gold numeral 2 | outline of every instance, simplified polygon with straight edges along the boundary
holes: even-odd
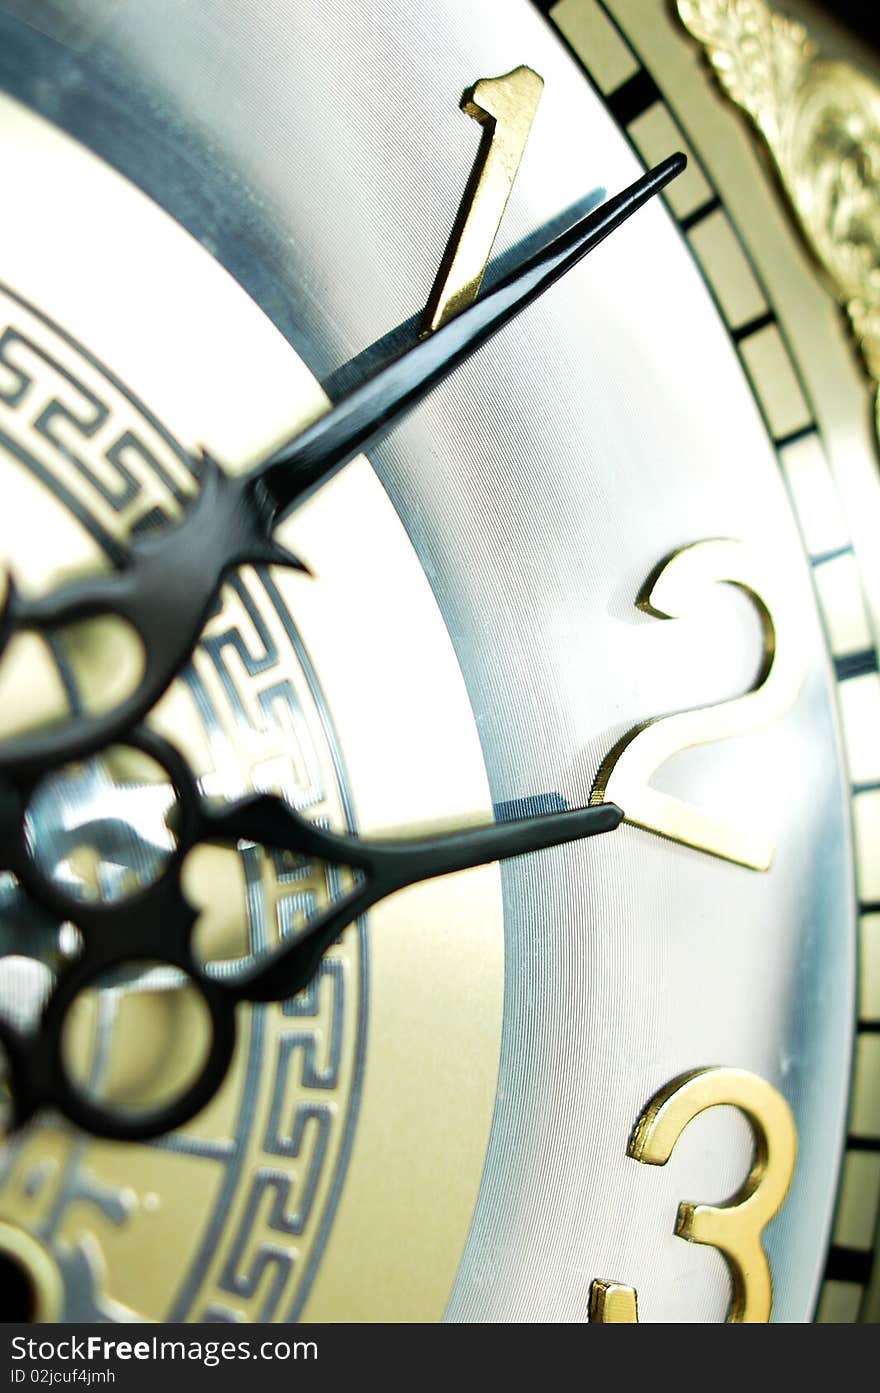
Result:
[[[632,729],[607,755],[596,777],[590,802],[614,801],[625,810],[625,820],[678,842],[756,870],[768,870],[775,851],[774,830],[761,825],[759,808],[744,822],[725,819],[648,786],[653,773],[673,755],[689,747],[758,731],[779,720],[795,703],[807,671],[799,607],[767,560],[742,542],[718,539],[698,542],[676,553],[650,578],[637,601],[638,607],[662,619],[680,617],[699,594],[718,582],[737,586],[750,597],[760,616],[764,638],[763,662],[752,690],[723,703],[650,720]]]
[[[483,140],[425,313],[423,331],[432,332],[475,300],[505,210],[543,90],[543,79],[531,69],[522,65],[504,76],[478,81],[462,100],[462,109],[484,127]]]
[[[744,1113],[751,1126],[756,1147],[752,1166],[742,1188],[724,1205],[716,1206],[686,1201],[679,1204],[675,1233],[687,1240],[719,1249],[730,1271],[733,1292],[727,1320],[732,1323],[764,1323],[770,1320],[772,1305],[772,1275],[762,1240],[763,1231],[782,1205],[794,1175],[797,1153],[797,1133],[790,1107],[782,1095],[765,1080],[747,1071],[728,1068],[707,1068],[678,1077],[660,1090],[642,1112],[629,1143],[628,1156],[650,1165],[666,1164],[683,1130],[698,1114],[715,1105],[732,1105]],[[590,1289],[590,1321],[601,1323],[637,1323],[637,1292],[621,1283],[596,1279]]]

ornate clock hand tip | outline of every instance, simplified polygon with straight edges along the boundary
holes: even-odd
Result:
[[[362,383],[292,441],[254,471],[263,478],[279,519],[301,503],[356,455],[386,435],[393,425],[446,377],[683,171],[688,160],[679,152],[666,159],[509,272],[494,287]]]
[[[665,177],[670,179],[683,172],[687,165],[688,161],[686,154],[680,151],[674,153],[655,167],[653,171],[649,171],[649,173],[663,173]]]

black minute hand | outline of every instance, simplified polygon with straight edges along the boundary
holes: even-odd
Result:
[[[665,160],[514,269],[495,286],[449,322],[392,361],[284,447],[266,469],[264,477],[279,518],[301,502],[356,455],[378,441],[405,414],[498,331],[580,261],[684,169],[687,157],[678,153]]]
[[[406,351],[339,402],[281,451],[276,451],[244,475],[229,475],[205,457],[200,491],[181,521],[132,540],[124,563],[114,572],[86,576],[34,600],[10,585],[5,609],[0,612],[0,650],[17,629],[48,630],[112,613],[129,623],[139,636],[144,653],[143,672],[138,687],[110,711],[82,716],[4,741],[0,747],[0,766],[12,780],[31,780],[50,766],[90,755],[132,729],[161,698],[194,649],[225,575],[243,564],[301,565],[271,537],[277,523],[357,454],[383,436],[403,414],[683,170],[686,159],[680,153],[663,162],[508,274],[499,284],[429,337]]]

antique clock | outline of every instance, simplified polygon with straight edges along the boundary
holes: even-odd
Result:
[[[351,0],[4,0],[0,7],[0,827],[0,1042],[4,1080],[0,1252],[6,1318],[72,1321],[872,1321],[880,1310],[874,1251],[880,1184],[880,500],[875,392],[880,372],[880,72],[874,48],[819,6],[747,0],[446,0],[366,6]]]

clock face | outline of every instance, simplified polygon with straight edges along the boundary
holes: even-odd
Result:
[[[1,1020],[27,1043],[58,981],[74,980],[94,906],[112,905],[114,932],[145,944],[140,905],[184,855],[186,801],[164,749],[179,751],[207,807],[268,793],[315,836],[423,838],[614,802],[624,814],[617,828],[413,885],[373,904],[329,940],[301,991],[236,1007],[236,1042],[219,1091],[158,1135],[122,1140],[44,1107],[8,1133],[0,1176],[0,1253],[21,1313],[50,1319],[702,1321],[870,1317],[873,1240],[880,1183],[878,1000],[880,785],[877,558],[865,544],[879,520],[869,385],[839,308],[821,285],[747,124],[710,73],[725,5],[562,0],[547,15],[527,0],[439,0],[431,7],[202,0],[177,6],[172,42],[163,4],[20,7],[0,6],[0,163],[6,200],[0,243],[0,545],[17,593],[33,600],[79,575],[123,569],[128,552],[181,527],[208,483],[201,450],[239,480],[394,356],[430,338],[552,238],[679,149],[687,170],[280,524],[275,539],[302,565],[245,564],[225,575],[190,659],[148,714],[146,742],[123,725],[100,752],[57,760],[27,791],[23,841],[46,893],[35,893],[8,852],[0,878]],[[199,972],[140,949],[80,986],[65,1017],[59,1057],[79,1096],[130,1121],[189,1088],[209,1048],[203,1003],[289,946],[365,880],[354,862],[281,848],[239,823],[237,835],[196,847],[181,864]],[[112,710],[152,660],[117,617],[12,633],[0,660],[4,745]]]

